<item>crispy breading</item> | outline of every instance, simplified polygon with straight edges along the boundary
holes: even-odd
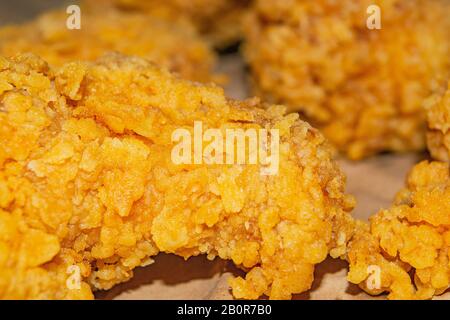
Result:
[[[449,81],[447,91],[428,111],[428,131],[427,136],[428,148],[433,158],[437,160],[450,162],[450,83]]]
[[[354,237],[349,243],[348,260],[350,264],[350,270],[348,276],[349,281],[359,285],[370,294],[379,294],[385,291],[389,292],[388,299],[429,299],[444,292],[449,286],[450,280],[449,250],[450,246],[450,181],[449,164],[441,162],[430,162],[424,161],[413,168],[407,180],[407,187],[397,195],[395,203],[390,209],[382,210],[370,219],[370,225],[360,224]],[[379,285],[375,286],[378,277]]]
[[[256,94],[270,101],[287,105],[291,110],[300,111],[311,124],[319,128],[334,145],[351,159],[358,159],[385,151],[396,151],[423,150],[425,145],[426,116],[421,103],[445,82],[449,71],[449,47],[450,5],[448,1],[434,0],[338,0],[292,0],[288,1],[262,0],[256,2],[255,9],[245,25],[246,40],[244,48],[244,54],[249,65]],[[371,5],[378,5],[381,10],[381,29],[370,30],[365,24],[370,15],[366,12]]]
[[[148,0],[144,1],[140,0],[84,0],[85,7],[95,10],[102,10],[103,7],[113,7],[127,11],[136,11],[156,14],[172,21],[177,21],[185,17],[193,23],[200,34],[211,44],[220,49],[225,48],[238,42],[242,36],[242,19],[248,11],[253,0],[188,0]]]
[[[150,14],[126,13],[120,12],[110,9],[104,9],[97,13],[90,13],[83,10],[81,16],[81,29],[70,30],[65,26],[69,15],[62,11],[53,11],[44,14],[32,21],[22,25],[4,27],[0,29],[0,54],[10,56],[21,53],[32,52],[42,57],[52,65],[59,66],[65,63],[80,60],[93,60],[101,56],[107,51],[115,51],[125,54],[144,57],[179,74],[186,79],[205,82],[213,80],[212,74],[216,56],[208,44],[200,38],[191,23],[185,20],[171,21]]]
[[[286,298],[309,289],[313,280],[314,265],[322,261],[330,254],[335,257],[342,256],[353,231],[353,221],[349,214],[355,200],[344,193],[345,178],[333,160],[331,151],[322,135],[294,114],[285,115],[285,108],[280,106],[263,107],[258,99],[243,101],[227,100],[222,89],[213,85],[206,86],[182,80],[140,58],[111,54],[95,62],[78,62],[66,64],[56,71],[32,54],[9,59],[0,59],[0,298],[92,298],[91,289],[107,289],[130,278],[135,267],[151,263],[158,252],[174,253],[186,258],[201,254],[228,259],[248,271],[245,279],[236,278],[229,281],[236,298],[256,298],[264,294],[274,299]],[[221,129],[274,128],[280,131],[280,162],[278,175],[260,175],[260,164],[240,165],[174,164],[170,154],[174,145],[171,137],[175,129],[184,128],[192,132],[194,121],[201,121],[204,127]],[[81,290],[66,286],[74,266],[79,267],[82,279]]]

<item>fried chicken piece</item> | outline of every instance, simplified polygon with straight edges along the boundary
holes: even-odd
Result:
[[[287,105],[291,110],[298,111],[314,126],[318,127],[334,145],[351,159],[359,159],[384,151],[401,152],[411,150],[422,150],[425,146],[426,115],[422,108],[423,100],[434,92],[446,79],[449,69],[449,27],[450,7],[448,2],[437,0],[344,0],[340,1],[322,0],[315,1],[303,0],[280,1],[274,0],[261,0],[256,2],[255,9],[245,25],[246,42],[244,48],[244,54],[249,65],[256,94],[272,102]],[[381,10],[381,30],[369,30],[365,24],[368,18],[367,7],[378,4]]]
[[[144,1],[140,0],[85,0],[84,3],[87,8],[96,10],[100,10],[104,7],[112,6],[121,10],[145,12],[163,16],[171,21],[176,21],[182,18],[188,18],[195,26],[199,33],[213,45],[217,48],[222,49],[226,48],[238,42],[242,36],[242,19],[249,10],[252,0],[166,0],[148,0]]]
[[[450,83],[449,81],[447,91],[441,99],[428,110],[428,131],[427,136],[428,148],[433,158],[442,161],[450,162]]]
[[[370,219],[370,226],[360,223],[355,235],[349,244],[348,260],[350,264],[350,270],[348,276],[349,281],[359,285],[370,294],[379,294],[385,291],[389,292],[388,299],[429,299],[444,292],[450,285],[450,249],[450,181],[449,164],[441,162],[430,162],[424,161],[413,168],[407,180],[407,187],[397,195],[394,206],[386,210],[382,210]],[[370,272],[378,268],[379,285],[374,285],[375,278],[376,274]]]
[[[0,60],[0,291],[1,298],[92,298],[91,289],[107,289],[130,278],[135,267],[149,264],[158,252],[174,253],[185,258],[201,254],[228,259],[248,271],[245,279],[236,278],[229,281],[236,298],[257,298],[264,294],[274,299],[286,298],[309,289],[313,280],[314,265],[324,260],[329,254],[335,257],[342,256],[353,231],[353,221],[349,214],[355,200],[344,193],[345,178],[333,160],[331,151],[322,135],[294,114],[285,115],[285,108],[280,106],[263,107],[259,100],[236,101],[226,99],[222,89],[213,85],[206,86],[182,80],[140,58],[111,54],[95,62],[78,62],[66,64],[56,71],[48,67],[44,61],[32,55]],[[194,121],[201,121],[204,129],[278,129],[280,134],[279,170],[277,175],[261,175],[262,165],[222,164],[174,164],[171,155],[175,143],[171,140],[174,130],[184,128],[192,132]],[[75,267],[79,269],[82,280],[81,290],[66,285]]]
[[[146,15],[135,13],[123,13],[110,9],[105,9],[97,13],[89,13],[83,10],[81,17],[81,30],[71,30],[66,27],[67,14],[62,11],[53,11],[42,15],[33,21],[22,25],[5,27],[0,29],[0,54],[10,56],[20,53],[32,52],[42,57],[52,65],[60,66],[65,63],[77,60],[93,60],[101,56],[107,51],[116,51],[126,54],[144,57],[179,74],[186,79],[204,82],[215,80],[212,73],[216,57],[209,45],[200,38],[192,25],[187,21],[168,21],[154,15]]]

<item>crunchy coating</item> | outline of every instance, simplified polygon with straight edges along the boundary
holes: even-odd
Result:
[[[256,298],[264,294],[274,299],[286,298],[309,289],[313,280],[314,265],[324,260],[328,254],[337,257],[345,254],[346,244],[353,232],[353,221],[349,214],[354,202],[353,197],[344,194],[345,178],[333,160],[331,151],[321,134],[293,114],[285,115],[285,108],[278,106],[263,108],[258,99],[239,102],[226,99],[222,89],[213,85],[207,86],[182,80],[140,58],[111,54],[95,62],[78,62],[66,64],[55,72],[42,60],[32,55],[17,56],[11,60],[0,57],[0,298],[92,298],[91,289],[107,289],[131,277],[133,268],[150,263],[158,252],[174,253],[186,258],[201,254],[228,259],[248,271],[247,277],[229,280],[236,298]],[[175,165],[171,159],[173,129],[184,128],[192,131],[194,121],[202,121],[205,128],[276,128],[280,130],[280,163],[278,175],[268,176],[260,175],[260,165]],[[82,289],[69,289],[67,269],[74,265],[81,269]]]
[[[67,14],[62,11],[53,11],[42,15],[31,22],[21,25],[4,27],[0,29],[0,55],[11,56],[21,53],[32,52],[42,57],[52,65],[60,66],[65,63],[80,60],[93,60],[101,56],[107,51],[115,51],[125,54],[144,57],[179,74],[186,79],[205,82],[215,80],[212,76],[212,71],[215,61],[215,54],[208,44],[201,39],[191,24],[187,21],[168,21],[154,15],[146,15],[135,13],[124,13],[109,9],[104,9],[100,12],[94,14],[82,10],[80,30],[71,30],[66,27]]]
[[[237,43],[242,38],[242,20],[249,8],[252,0],[163,0],[84,0],[86,7],[95,9],[107,6],[113,6],[121,10],[146,12],[163,16],[171,21],[176,21],[182,18],[187,18],[195,25],[199,33],[208,41],[217,48],[221,49]]]
[[[428,148],[433,158],[437,160],[450,162],[450,81],[448,84],[448,89],[441,99],[428,110],[428,131],[427,136]]]
[[[425,113],[422,108],[423,100],[432,94],[446,78],[449,70],[449,28],[450,6],[448,1],[432,0],[339,0],[291,0],[287,1],[269,0],[256,1],[255,9],[245,25],[246,42],[244,48],[244,54],[249,65],[256,94],[272,102],[284,104],[294,111],[300,111],[311,124],[321,129],[327,138],[341,151],[352,159],[358,159],[384,151],[397,151],[420,150],[425,147]],[[377,3],[381,9],[381,30],[370,30],[366,27],[367,7]]]
[[[348,259],[350,266],[348,281],[359,285],[370,294],[379,294],[385,291],[389,292],[388,299],[428,299],[443,292],[449,287],[450,281],[450,181],[449,164],[441,162],[430,162],[424,161],[413,168],[407,180],[407,187],[397,195],[394,206],[386,210],[382,210],[370,219],[370,225],[360,224],[354,237],[349,244]],[[369,266],[378,266],[380,271],[380,287],[368,288]]]

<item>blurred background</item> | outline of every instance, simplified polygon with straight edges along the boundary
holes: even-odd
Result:
[[[75,0],[0,0],[0,25],[15,23],[19,23],[25,21],[50,8],[61,7],[66,6],[70,4],[76,4],[79,2]]]

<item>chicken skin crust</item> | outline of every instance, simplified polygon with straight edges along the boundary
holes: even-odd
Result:
[[[441,99],[428,110],[428,131],[427,136],[428,148],[433,158],[441,161],[450,162],[450,81],[448,84],[448,89]]]
[[[195,26],[197,30],[210,44],[219,49],[224,49],[238,42],[242,37],[242,20],[249,10],[253,0],[152,0],[83,0],[85,7],[91,10],[101,10],[105,7],[113,7],[125,11],[135,11],[143,13],[147,13],[156,14],[169,20],[175,22],[181,19],[188,19]]]
[[[309,289],[313,280],[314,265],[324,260],[327,256],[340,257],[345,254],[347,241],[351,238],[354,227],[350,213],[355,200],[344,193],[345,178],[332,158],[332,153],[322,135],[294,114],[285,115],[285,108],[280,106],[264,106],[256,99],[237,101],[226,99],[222,89],[213,85],[206,86],[183,80],[141,58],[110,54],[94,62],[73,62],[53,71],[42,59],[30,54],[0,60],[0,298],[86,299],[93,297],[91,290],[107,289],[132,277],[134,268],[149,264],[158,252],[172,253],[187,258],[202,254],[210,258],[229,259],[247,272],[245,279],[237,277],[229,281],[234,297],[253,299],[265,294],[273,299],[285,299]],[[277,175],[262,175],[260,164],[175,164],[171,155],[173,147],[172,137],[173,131],[182,128],[192,132],[195,121],[201,121],[203,128],[232,129],[279,129],[279,169]],[[75,287],[75,270],[79,271],[82,285]]]
[[[349,250],[347,256],[350,266],[348,280],[353,283],[358,284],[369,293],[374,295],[389,291],[388,299],[429,299],[436,295],[442,294],[450,285],[450,181],[449,164],[441,162],[430,162],[424,161],[413,168],[407,179],[407,187],[397,195],[394,206],[386,210],[382,210],[370,219],[370,225],[359,223],[354,236],[348,246]]]
[[[93,60],[100,57],[107,51],[116,51],[124,54],[141,56],[180,75],[184,78],[195,81],[206,82],[217,80],[212,74],[216,59],[216,55],[210,46],[200,38],[192,24],[188,20],[169,21],[155,15],[145,14],[120,12],[106,7],[100,12],[81,11],[80,29],[67,29],[66,24],[69,15],[62,11],[53,11],[46,13],[27,23],[0,28],[0,54],[6,56],[13,56],[17,54],[31,52],[38,55],[54,66],[60,66],[68,62],[79,60]]]
[[[244,54],[250,69],[255,94],[271,102],[286,105],[290,111],[298,111],[312,125],[320,129],[335,147],[348,157],[355,160],[383,152],[401,152],[425,149],[426,114],[423,108],[423,101],[446,83],[450,65],[450,40],[448,33],[450,26],[450,2],[443,0],[315,0],[291,0],[287,1],[269,0],[258,0],[245,26]],[[380,12],[380,29],[373,29],[376,25],[377,12]]]

